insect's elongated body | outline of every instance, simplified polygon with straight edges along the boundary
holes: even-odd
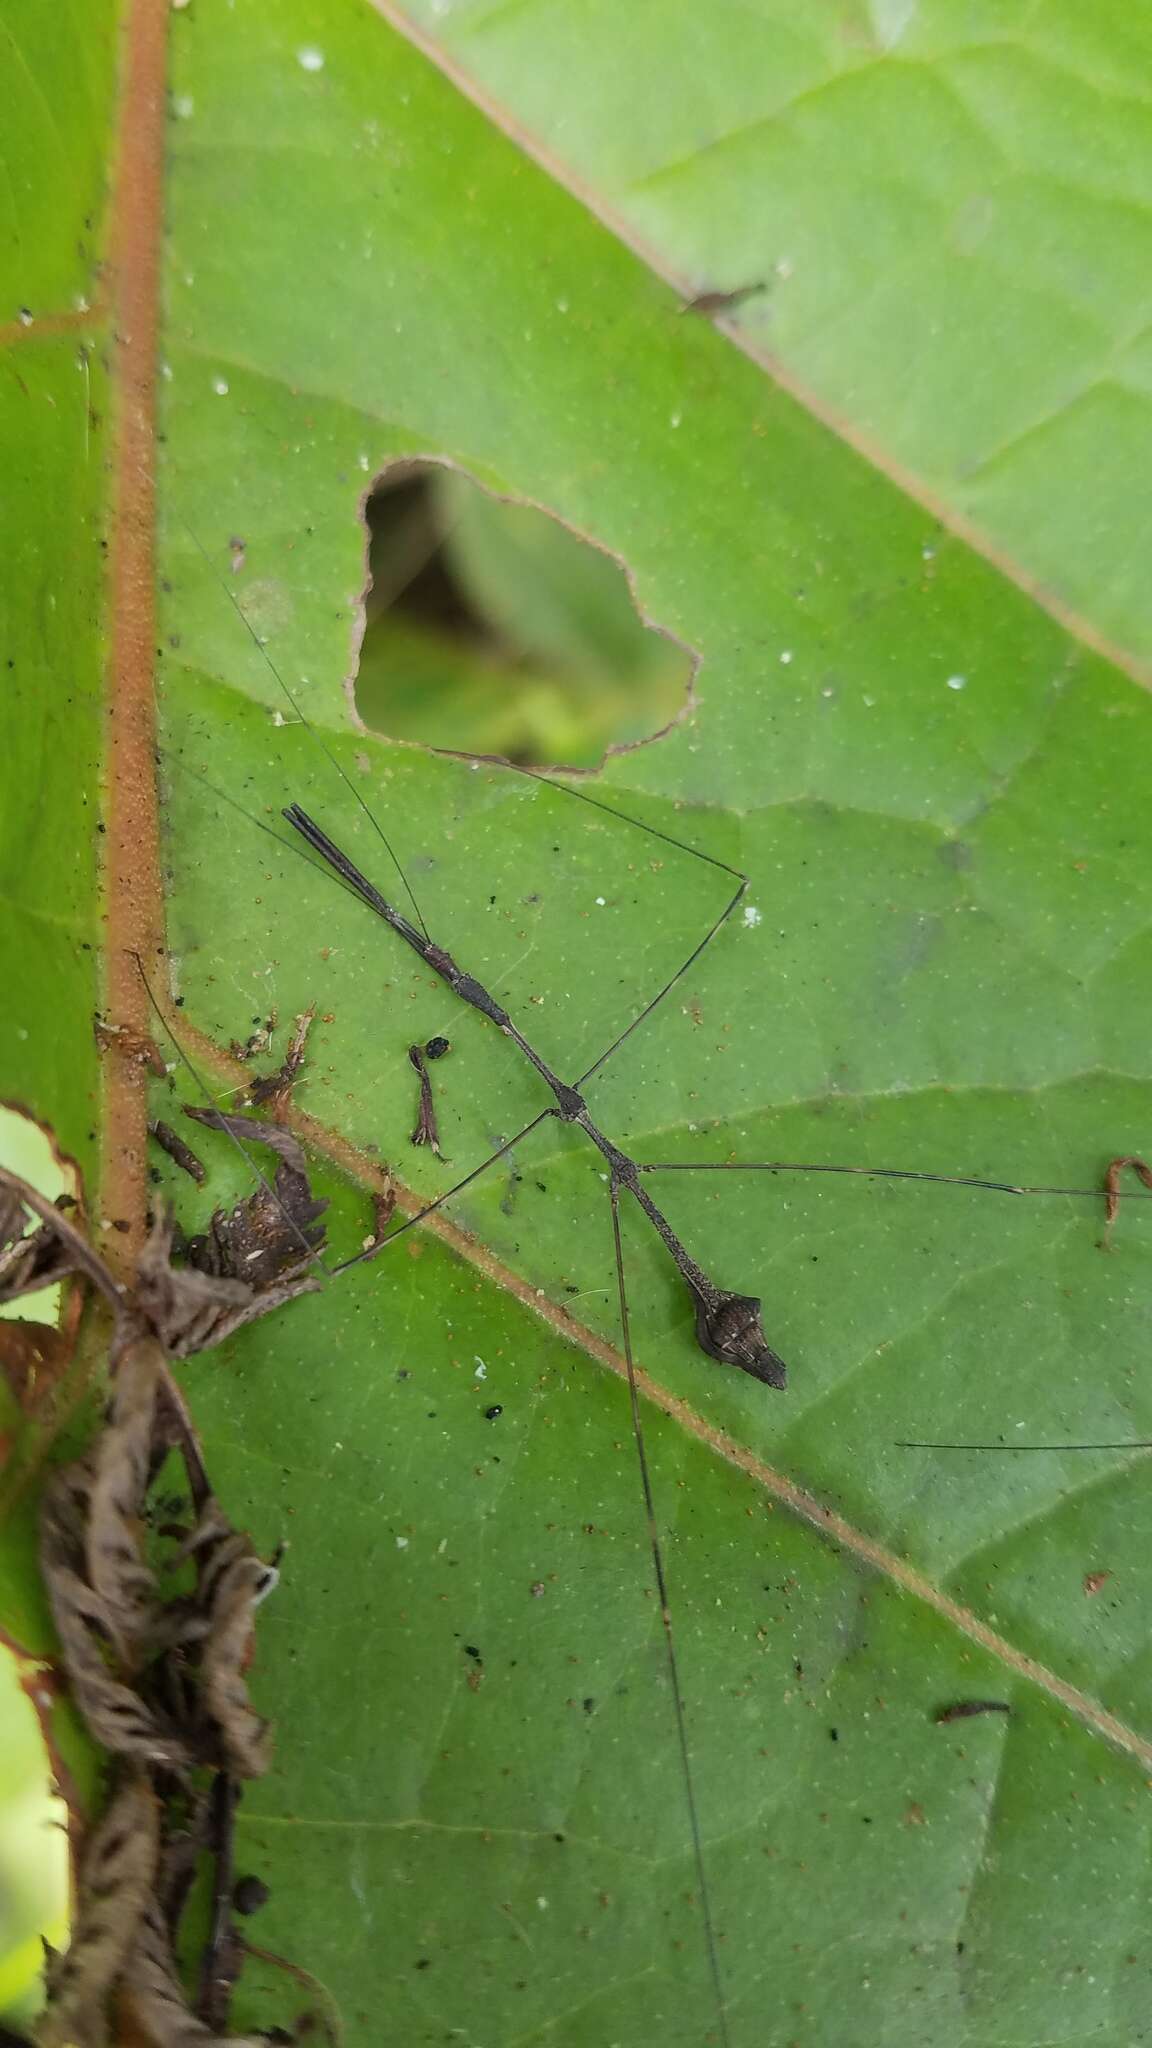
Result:
[[[508,1013],[479,981],[459,968],[448,952],[432,942],[391,905],[299,805],[290,805],[282,813],[313,850],[440,976],[460,999],[483,1014],[511,1039],[542,1077],[556,1099],[550,1114],[581,1129],[607,1160],[613,1186],[627,1189],[652,1223],[683,1276],[693,1299],[697,1340],[706,1355],[744,1371],[769,1386],[782,1390],[786,1383],[786,1366],[767,1342],[760,1321],[760,1299],[718,1288],[684,1247],[641,1182],[638,1165],[607,1138],[593,1120],[579,1086],[563,1082],[520,1031]]]

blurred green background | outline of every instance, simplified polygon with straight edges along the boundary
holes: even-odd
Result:
[[[446,467],[407,464],[372,494],[368,504],[371,582],[356,694],[365,724],[388,737],[469,753],[499,755],[520,765],[595,767],[610,747],[631,745],[664,730],[687,706],[695,660],[686,649],[639,618],[621,565],[537,509],[500,501]]]

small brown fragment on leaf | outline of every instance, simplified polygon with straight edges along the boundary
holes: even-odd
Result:
[[[148,1034],[126,1025],[113,1025],[96,1015],[93,1020],[93,1029],[97,1047],[101,1053],[112,1050],[146,1068],[159,1079],[167,1078],[168,1069],[162,1053]]]
[[[71,1357],[73,1347],[70,1335],[53,1325],[36,1321],[0,1319],[0,1374],[17,1404],[26,1415],[31,1415],[56,1387]]]
[[[1012,1710],[1009,1702],[992,1699],[974,1699],[954,1702],[940,1708],[933,1715],[937,1724],[943,1724],[991,1713],[1010,1714]]]
[[[205,1169],[199,1158],[179,1135],[163,1120],[158,1119],[149,1126],[151,1135],[169,1157],[200,1186],[205,1181]]]
[[[1103,1569],[1097,1571],[1086,1573],[1083,1579],[1083,1590],[1086,1596],[1090,1597],[1096,1594],[1113,1575],[1111,1569]]]
[[[315,1015],[315,1006],[296,1016],[293,1034],[284,1059],[275,1073],[255,1078],[248,1091],[252,1105],[270,1108],[274,1114],[280,1114],[286,1105],[294,1084],[304,1064],[307,1040]]]
[[[292,1133],[273,1122],[185,1105],[185,1114],[209,1128],[222,1130],[242,1144],[255,1142],[268,1147],[278,1158],[272,1183],[262,1183],[249,1197],[228,1212],[216,1211],[205,1234],[188,1242],[188,1263],[202,1273],[241,1281],[260,1294],[279,1282],[293,1282],[317,1260],[325,1242],[321,1220],[329,1204],[313,1197],[303,1149]]]
[[[922,1826],[926,1824],[926,1816],[923,1808],[918,1802],[912,1801],[905,1810],[904,1821],[906,1825],[917,1826]]]
[[[373,1215],[373,1227],[371,1232],[362,1242],[362,1251],[366,1255],[380,1249],[387,1240],[387,1228],[396,1209],[396,1194],[389,1175],[385,1189],[371,1191],[371,1200]]]
[[[706,318],[713,318],[732,311],[748,299],[767,290],[767,283],[762,280],[748,285],[727,290],[709,290],[701,293],[683,303],[680,309],[682,314],[691,314]]]
[[[269,1047],[278,1022],[277,1012],[273,1010],[267,1019],[257,1025],[253,1032],[246,1041],[231,1040],[229,1048],[232,1057],[240,1061],[245,1061],[264,1053]]]
[[[1146,1189],[1152,1190],[1152,1171],[1143,1159],[1132,1154],[1114,1158],[1108,1165],[1104,1176],[1105,1228],[1100,1244],[1100,1249],[1108,1249],[1112,1228],[1118,1213],[1121,1193],[1119,1180],[1126,1169],[1134,1171]]]

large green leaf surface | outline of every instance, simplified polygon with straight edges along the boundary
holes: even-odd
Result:
[[[1152,125],[1149,20],[1118,0],[951,4],[951,0],[818,0],[800,10],[778,0],[697,9],[685,0],[648,0],[624,10],[595,0],[399,0],[395,11],[566,180],[617,220],[686,291],[765,285],[730,315],[752,349],[948,510],[969,520],[1014,574],[1040,583],[1146,663],[1152,647],[1152,623],[1136,505],[1143,498],[1152,437],[1148,346]]]
[[[645,613],[700,654],[693,709],[660,743],[615,757],[586,793],[749,875],[738,913],[587,1088],[597,1120],[640,1159],[695,1165],[783,1158],[1085,1187],[1147,1139],[1151,876],[1146,785],[1149,703],[727,346],[359,0],[266,8],[176,14],[165,353],[163,775],[173,981],[194,1059],[317,1005],[299,1100],[340,1155],[438,1194],[547,1105],[514,1049],[273,832],[284,803],[302,801],[387,890],[401,887],[358,798],[391,837],[433,935],[494,989],[565,1076],[586,1071],[699,942],[733,887],[724,873],[553,786],[378,741],[355,730],[346,693],[364,565],[359,498],[388,461],[422,454],[547,509],[626,563]],[[259,1942],[312,1974],[341,2009],[347,2042],[608,2043],[980,2044],[1138,2041],[1148,2000],[1148,1487],[1141,1453],[961,1454],[903,1449],[905,1439],[1076,1443],[1148,1436],[1149,1215],[1131,1202],[1104,1252],[1098,1203],[826,1176],[667,1172],[648,1183],[693,1253],[724,1285],[758,1293],[791,1384],[778,1395],[700,1356],[683,1287],[635,1209],[622,1218],[634,1341],[659,1398],[643,1403],[725,2014],[718,2008],[624,1386],[593,1355],[620,1339],[603,1160],[553,1120],[451,1203],[457,1250],[419,1233],[184,1373],[220,1494],[264,1543],[291,1540],[252,1684],[279,1724],[276,1768],[244,1805],[240,1856],[272,1883]],[[436,1076],[447,1164],[408,1148],[415,1092],[405,1046],[440,1030],[454,1042]],[[333,1181],[332,1244],[351,1253],[369,1228],[365,1194]],[[238,2017],[269,2022],[293,1981],[270,1970],[240,1989]],[[937,1726],[940,1705],[972,1696],[1006,1701],[1013,1713]],[[237,611],[241,609],[307,715],[300,723]],[[216,1187],[244,1185],[222,1146]]]

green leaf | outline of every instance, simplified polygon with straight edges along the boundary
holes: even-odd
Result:
[[[737,912],[586,1087],[596,1121],[636,1158],[695,1167],[781,1159],[1083,1188],[1147,1141],[1150,872],[1143,763],[1152,713],[1144,694],[739,355],[368,8],[291,4],[174,14],[163,435],[162,777],[173,992],[182,1052],[220,1086],[240,1084],[228,1045],[316,1005],[298,1108],[306,1112],[336,1255],[354,1255],[371,1229],[366,1190],[386,1161],[416,1201],[445,1191],[548,1104],[516,1050],[276,833],[283,805],[299,801],[402,904],[401,885],[360,799],[392,842],[432,934],[505,1003],[564,1077],[585,1074],[701,943],[735,885],[688,846],[749,875]],[[282,2024],[303,2001],[339,2010],[349,2048],[461,2039],[507,2044],[904,2043],[1128,2046],[1147,2011],[1148,1511],[1141,1453],[909,1451],[908,1440],[1064,1444],[1148,1437],[1149,1208],[1126,1202],[1105,1253],[1098,1200],[815,1173],[654,1173],[645,1185],[721,1285],[757,1294],[791,1382],[779,1395],[701,1356],[685,1289],[633,1206],[622,1217],[631,1326],[701,1848],[698,1859],[629,1412],[603,1158],[553,1119],[455,1197],[446,1216],[181,1372],[220,1498],[267,1549],[287,1538],[282,1584],[262,1612],[253,1693],[278,1724],[276,1767],[243,1804],[236,1860],[272,1885],[252,1939],[292,1967],[245,1971],[235,2025]],[[346,690],[365,568],[360,496],[390,461],[448,461],[495,493],[539,506],[625,563],[644,614],[700,656],[692,718],[589,779],[551,785],[376,741],[356,729]],[[416,1092],[406,1046],[442,1031],[454,1048],[434,1073],[446,1164],[409,1147]],[[180,1200],[187,1226],[252,1183],[220,1140],[206,1191]],[[941,1724],[940,1708],[977,1698],[1012,1709]],[[161,1094],[170,1120],[196,1083],[182,1064]],[[906,159],[927,168],[948,142],[930,125]],[[657,116],[631,78],[632,136]],[[707,66],[684,58],[686,94],[706,91]]]
[[[1152,167],[1145,89],[1152,48],[1148,19],[1114,0],[1086,9],[1069,0],[1037,10],[1019,0],[958,10],[943,0],[788,6],[784,0],[703,12],[682,1],[623,9],[577,0],[500,7],[481,0],[398,0],[397,14],[428,38],[427,47],[559,178],[590,199],[685,295],[764,282],[770,287],[723,315],[746,349],[955,525],[964,523],[1008,573],[1071,609],[1088,638],[1112,641],[1148,678],[1152,617],[1135,505],[1142,500],[1152,441],[1147,339]]]

